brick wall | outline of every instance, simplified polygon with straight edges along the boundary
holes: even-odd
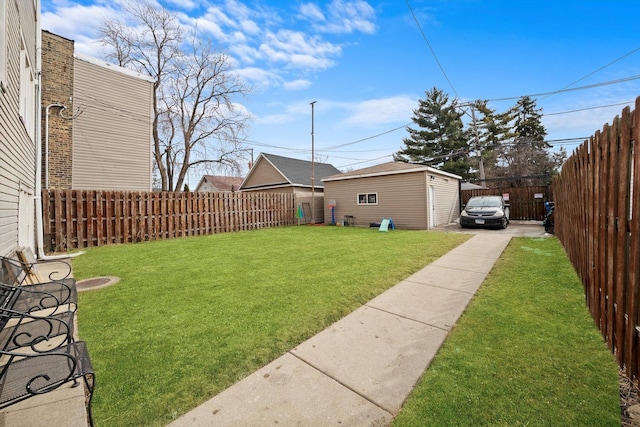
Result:
[[[43,168],[42,181],[43,188],[47,188],[47,177],[49,189],[72,189],[72,139],[73,121],[60,116],[61,107],[49,107],[48,130],[48,157],[46,150],[46,141],[47,129],[45,129],[46,117],[46,107],[52,104],[59,103],[65,106],[64,115],[70,116],[73,111],[74,57],[74,41],[43,31],[42,36],[42,147]],[[48,158],[48,168],[45,164]]]

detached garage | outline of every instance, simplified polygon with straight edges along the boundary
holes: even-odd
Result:
[[[390,162],[379,165],[327,177],[323,179],[325,204],[335,202],[333,217],[336,223],[345,221],[358,226],[368,226],[372,223],[380,223],[383,218],[392,218],[395,227],[401,229],[428,229],[454,222],[459,216],[459,184],[461,177],[426,166],[399,162]],[[324,224],[332,224],[332,209],[325,209]]]

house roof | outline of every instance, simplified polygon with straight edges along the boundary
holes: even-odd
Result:
[[[387,175],[408,173],[415,172],[427,172],[456,179],[461,179],[460,176],[423,165],[392,161],[385,163],[328,177],[324,178],[323,181],[335,181],[358,178]]]
[[[479,185],[471,183],[466,182],[462,182],[461,185],[461,190],[465,190],[482,189],[486,188],[486,187]]]
[[[283,179],[283,184],[307,187],[311,187],[312,183],[311,180],[312,162],[303,160],[286,157],[265,153],[261,153],[251,170],[243,182],[243,186],[261,161],[266,161],[282,175]],[[322,187],[321,179],[341,172],[331,164],[325,163],[314,162],[313,166],[315,187]]]
[[[200,188],[205,182],[211,185],[219,191],[233,191],[238,190],[244,178],[240,177],[217,176],[213,175],[203,175],[203,176],[197,186],[195,191],[199,191]]]

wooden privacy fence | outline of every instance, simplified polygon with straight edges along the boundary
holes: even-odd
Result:
[[[229,192],[212,193],[170,192],[129,192],[74,190],[44,190],[42,196],[45,245],[50,251],[59,252],[69,249],[181,237],[290,225],[295,224],[295,199],[293,194]]]
[[[469,199],[474,196],[491,195],[509,195],[509,209],[510,219],[515,220],[542,220],[546,212],[544,206],[544,202],[551,200],[551,191],[549,186],[530,186],[528,187],[509,187],[489,189],[474,189],[461,191],[461,203],[466,204]]]
[[[552,185],[556,200],[555,230],[584,285],[587,305],[594,320],[618,362],[630,377],[638,378],[639,366],[638,352],[640,324],[639,314],[640,240],[640,96],[632,113],[629,107],[624,109],[621,116],[616,116],[611,125],[607,124],[581,145],[564,164],[561,174],[554,178]]]

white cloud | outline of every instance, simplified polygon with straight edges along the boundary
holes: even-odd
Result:
[[[58,8],[55,12],[49,11],[42,13],[42,29],[46,30],[61,36],[76,40],[78,35],[96,38],[100,36],[99,31],[102,24],[105,20],[115,19],[118,15],[117,11],[109,7],[95,6],[85,6],[77,4]]]
[[[383,125],[391,123],[409,123],[413,114],[413,110],[418,106],[417,100],[406,95],[400,95],[392,97],[367,100],[352,104],[347,105],[347,108],[350,112],[349,116],[345,118],[342,122],[347,125],[354,126],[360,126]]]
[[[246,68],[241,68],[234,71],[243,80],[262,89],[274,86],[280,86],[281,78],[276,74],[263,68],[253,67],[248,67]]]
[[[325,69],[332,66],[336,63],[330,58],[341,54],[341,47],[328,42],[323,41],[317,37],[309,37],[302,32],[289,30],[280,30],[275,33],[269,32],[265,38],[259,49],[262,59],[271,62],[283,62],[286,66],[296,68]]]
[[[329,18],[321,20],[322,24],[317,24],[316,27],[319,31],[338,34],[345,33],[361,32],[367,34],[371,34],[376,31],[375,18],[375,11],[366,1],[358,0],[354,1],[334,0],[328,7],[328,12]],[[310,16],[315,18],[315,15]]]
[[[307,88],[311,86],[311,82],[309,80],[303,79],[297,79],[297,80],[286,82],[283,85],[284,88],[290,90],[302,90]]]
[[[182,9],[191,10],[197,9],[199,6],[199,2],[191,0],[164,0],[169,4]]]
[[[325,18],[320,8],[316,5],[312,3],[305,3],[300,6],[299,11],[303,18],[312,21],[319,21],[324,22]]]

